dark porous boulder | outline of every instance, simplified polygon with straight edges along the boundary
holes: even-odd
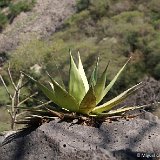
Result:
[[[146,77],[143,82],[143,84],[144,84],[142,88],[138,89],[137,92],[128,98],[127,99],[125,102],[126,103],[121,104],[123,107],[123,105],[130,106],[145,105],[149,106],[146,109],[153,112],[156,115],[160,118],[160,104],[159,106],[157,102],[160,102],[160,81],[153,79],[155,78],[150,77]]]
[[[91,127],[74,124],[63,122],[52,121],[49,123],[44,124],[29,134],[25,136],[21,135],[13,140],[9,143],[1,147],[0,148],[0,160],[137,160],[135,159],[142,160],[140,159],[147,160],[158,160],[160,155],[160,136],[160,120],[150,113],[145,112],[143,116],[128,120],[121,120],[110,123],[109,122],[105,122],[98,128]]]

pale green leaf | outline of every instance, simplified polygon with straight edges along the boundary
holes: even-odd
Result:
[[[94,88],[96,99],[96,105],[102,100],[104,96],[103,93],[105,88],[106,78],[107,73],[107,69],[109,65],[109,61],[101,77],[98,79],[96,84]]]
[[[70,55],[70,70],[69,77],[70,75],[69,84],[69,94],[73,96],[79,104],[80,104],[80,103],[84,97],[86,93],[85,91],[85,87],[83,83],[83,81],[80,74],[78,70],[71,54]]]
[[[50,90],[45,86],[36,80],[34,78],[23,72],[23,74],[29,78],[37,84],[38,86],[42,91],[49,99],[53,101],[54,93],[54,91],[52,90]]]
[[[122,93],[116,97],[105,103],[101,105],[96,107],[97,108],[94,108],[92,112],[95,113],[102,113],[102,112],[111,110],[111,109],[122,102],[129,96],[139,89],[140,88],[142,83],[140,83],[130,88]]]
[[[106,95],[113,86],[122,72],[130,60],[132,58],[129,58],[129,59],[119,71],[113,79],[105,89],[103,95],[103,97]]]
[[[85,88],[86,94],[89,89],[89,86],[87,78],[85,72],[83,68],[83,66],[80,56],[79,51],[78,53],[78,57],[79,61],[78,68],[80,74]]]
[[[96,82],[97,82],[98,70],[99,56],[97,59],[96,66],[95,66],[90,78],[89,85],[91,86],[95,86]]]
[[[62,87],[63,88],[66,90],[62,77],[62,73],[61,73],[59,68],[57,64],[55,63],[58,73],[60,81],[60,84]],[[54,60],[54,62],[55,62],[55,61]],[[48,73],[48,72],[47,71],[47,73]]]
[[[54,91],[54,87],[53,83],[49,82],[48,82],[52,90]]]
[[[96,107],[96,99],[92,85],[83,99],[81,103],[79,108],[79,112],[85,114],[89,114],[93,109],[94,108]]]
[[[52,101],[60,107],[63,108],[67,109],[71,111],[76,112],[79,108],[79,107],[74,98],[65,91],[57,82],[53,81],[52,82],[54,86],[54,91],[52,90],[50,90],[45,86],[33,78],[26,74],[25,75],[35,82],[45,95]]]
[[[57,65],[56,66],[59,76],[59,80],[58,80],[60,87],[61,85],[63,89],[66,90],[65,86],[63,82],[61,74]],[[54,87],[52,83],[48,82],[51,88],[54,90]],[[49,77],[50,79],[51,77],[51,76],[47,70],[46,73]]]
[[[79,106],[75,99],[64,89],[54,80],[51,77],[51,81],[54,87],[55,98],[53,102],[54,102],[62,108],[66,109],[70,111],[77,112],[79,110]]]
[[[105,115],[103,116],[108,115],[109,115],[109,116],[123,113],[129,111],[143,108],[146,106],[131,106],[133,107],[128,107],[116,109],[117,110],[112,110],[106,113],[102,113],[99,115]]]

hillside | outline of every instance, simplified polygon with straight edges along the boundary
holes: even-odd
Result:
[[[22,58],[27,54],[29,59],[31,55],[38,53],[39,65],[41,65],[47,57],[47,54],[55,59],[58,58],[57,62],[64,58],[70,47],[73,51],[80,50],[83,57],[87,61],[86,57],[93,57],[98,54],[99,54],[102,60],[102,67],[111,58],[113,65],[119,65],[123,64],[124,60],[131,55],[133,56],[133,60],[134,66],[131,71],[134,72],[134,79],[145,74],[150,75],[157,79],[159,79],[160,72],[159,55],[159,16],[158,2],[153,0],[149,2],[143,1],[123,1],[119,0],[113,1],[107,1],[103,0],[100,4],[95,1],[83,1],[79,6],[79,12],[66,21],[64,25],[53,36],[49,36],[56,30],[56,26],[60,25],[59,21],[69,12],[71,8],[66,11],[66,7],[62,5],[63,3],[56,7],[65,9],[60,12],[56,12],[56,17],[51,9],[44,5],[38,5],[34,8],[35,12],[22,13],[14,22],[14,23],[3,32],[0,37],[1,47],[0,46],[1,52],[5,52],[8,50],[16,48],[13,52],[10,60],[14,62],[14,68],[19,69],[24,68],[28,69],[36,63],[37,63],[37,55],[35,61],[33,56],[32,59],[32,63],[28,60],[24,63],[21,59],[16,57],[21,55]],[[42,14],[37,11],[41,6],[44,13]],[[73,4],[68,1],[65,6]],[[51,3],[54,8],[56,1],[55,1]],[[17,30],[14,26],[18,26],[21,27]],[[48,38],[44,40],[39,40],[44,37]],[[38,51],[40,46],[43,51]],[[27,38],[31,42],[26,43]],[[39,18],[33,17],[38,14]],[[17,44],[21,45],[16,49]],[[24,18],[26,25],[22,20]],[[30,47],[29,51],[25,50]],[[47,62],[47,66],[51,63]],[[51,6],[48,2],[48,6],[51,7]],[[116,69],[110,68],[114,71]],[[51,21],[52,17],[54,21]],[[71,13],[73,13],[72,9]]]
[[[16,48],[19,44],[20,43],[26,42],[33,38],[34,37],[36,37],[36,39],[40,39],[48,36],[55,32],[58,27],[63,23],[64,19],[68,18],[72,13],[74,13],[75,8],[74,7],[75,3],[73,0],[69,1],[62,0],[61,3],[57,0],[51,1],[53,0],[45,0],[47,1],[39,0],[35,1],[35,2],[34,6],[31,11],[25,12],[21,12],[13,21],[10,25],[7,25],[0,35],[0,53],[7,52]]]
[[[65,83],[69,80],[66,78],[68,69],[68,51],[71,49],[75,58],[77,55],[77,51],[79,50],[87,72],[89,76],[97,57],[100,56],[100,64],[99,69],[101,73],[110,59],[111,60],[107,80],[109,81],[129,57],[132,56],[132,60],[125,71],[112,91],[111,90],[110,96],[116,95],[133,84],[143,80],[147,77],[152,77],[157,84],[160,79],[160,0],[152,0],[148,1],[142,0],[137,1],[135,0],[103,0],[99,1],[93,0],[60,0],[37,0],[31,11],[26,12],[22,12],[16,17],[12,23],[7,26],[0,34],[0,52],[1,58],[10,61],[13,74],[17,77],[17,73],[22,70],[44,80],[48,79],[45,73],[46,69],[50,74],[56,78],[59,72],[56,66],[58,66]],[[1,71],[5,76],[5,72],[7,65],[6,60]],[[158,96],[156,100],[160,100],[159,92],[155,91]],[[0,91],[4,94],[4,90]]]
[[[0,0],[0,60],[1,74],[5,77],[6,73],[6,69],[3,69],[2,66],[7,65],[7,60],[12,61],[10,57],[12,53],[16,50],[18,46],[22,46],[25,44],[30,42],[33,38],[37,40],[40,39],[46,39],[56,31],[61,25],[64,21],[66,19],[74,13],[75,13],[75,0],[60,0],[62,1],[54,0],[31,0],[27,1],[23,0]],[[9,103],[9,99],[4,88],[0,82],[0,84],[0,122],[0,131],[5,130],[9,127],[9,116],[7,112],[6,108],[2,108],[1,106],[4,106]],[[12,16],[16,14],[16,16],[10,22],[10,17],[14,17]],[[26,59],[19,54],[19,58]],[[14,65],[12,69],[16,72]],[[9,89],[13,90],[12,87],[9,86]],[[6,80],[8,81],[8,77],[6,76]],[[10,8],[12,8],[12,13],[10,9]],[[35,47],[39,47],[36,44]],[[32,50],[34,48],[29,48]],[[45,50],[43,49],[41,53]],[[34,1],[33,6],[32,2]],[[13,77],[16,78],[16,76]]]
[[[158,1],[152,0],[148,2],[144,1],[138,1],[121,0],[111,1],[102,0],[100,3],[94,0],[81,0],[77,2],[77,13],[67,19],[69,16],[75,12],[75,7],[76,1],[62,1],[60,4],[57,0],[52,1],[50,0],[46,1],[38,0],[35,6],[31,12],[22,13],[0,34],[0,50],[2,55],[6,54],[13,67],[15,72],[22,70],[29,72],[35,68],[36,65],[41,71],[42,75],[46,69],[55,77],[57,74],[57,69],[56,65],[58,65],[62,71],[63,78],[67,81],[66,76],[66,72],[68,68],[68,63],[67,59],[68,55],[68,50],[71,49],[75,54],[79,49],[88,73],[90,73],[91,68],[93,67],[91,62],[96,60],[96,56],[100,55],[100,72],[102,72],[108,60],[111,60],[109,71],[109,77],[112,77],[119,67],[121,67],[128,57],[132,56],[132,60],[126,71],[115,88],[115,93],[119,92],[131,85],[143,80],[143,77],[151,76],[158,80],[160,77],[160,50],[159,45],[160,32],[159,28],[160,24],[160,18],[159,5]]]

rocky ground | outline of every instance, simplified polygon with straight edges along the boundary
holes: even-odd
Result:
[[[159,148],[160,140],[160,120],[155,116],[148,112],[144,112],[141,116],[133,119],[127,120],[122,119],[118,121],[113,121],[112,123],[106,122],[104,123],[98,128],[73,124],[64,122],[51,121],[50,123],[46,123],[41,126],[34,131],[27,135],[19,135],[13,140],[9,143],[1,147],[0,148],[0,160],[39,160],[80,160],[159,160],[160,146]]]
[[[5,30],[4,29],[2,33],[0,33],[0,53],[7,52],[12,50],[16,48],[21,42],[25,42],[30,40],[33,37],[38,39],[47,37],[53,34],[60,26],[65,20],[75,12],[75,8],[76,0],[60,0],[62,1],[56,0],[37,0],[37,2],[35,6],[31,12],[28,12],[22,13],[17,17],[14,20],[12,24],[7,26]]]
[[[152,113],[160,118],[160,87],[160,82],[151,77],[146,77],[143,81],[143,83],[142,88],[141,88],[132,96],[127,99],[125,103],[121,104],[122,105],[132,106],[143,105],[148,105],[148,107],[146,109],[152,112]]]

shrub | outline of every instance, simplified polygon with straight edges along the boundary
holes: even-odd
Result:
[[[158,63],[154,69],[153,74],[156,79],[160,80],[160,63]]]
[[[46,42],[42,40],[41,42],[34,43],[32,41],[28,44],[23,45],[16,50],[10,59],[12,61],[13,67],[17,70],[28,69],[38,62],[38,64],[48,68],[49,71],[55,76],[57,72],[56,71],[55,63],[53,63],[53,59],[55,58],[56,63],[62,65],[63,70],[68,67],[68,61],[63,61],[67,58],[66,51],[70,48],[74,51],[80,50],[82,54],[82,58],[88,62],[88,57],[99,54],[102,59],[102,63],[105,64],[104,58],[113,59],[113,70],[115,71],[117,67],[124,62],[124,59],[132,52],[138,50],[144,55],[145,59],[142,58],[142,62],[145,63],[145,67],[139,67],[143,70],[139,73],[139,79],[141,79],[141,73],[148,73],[148,70],[153,76],[152,68],[155,68],[159,61],[159,55],[158,57],[160,51],[159,46],[159,36],[158,35],[160,32],[158,28],[159,25],[159,20],[154,21],[154,26],[152,22],[150,13],[155,10],[144,1],[134,2],[118,0],[114,1],[106,0],[102,0],[98,1],[94,0],[79,0],[77,4],[82,5],[84,10],[78,13],[77,13],[67,20],[63,29],[63,30],[56,32],[50,40],[50,46],[48,46]],[[158,29],[156,31],[154,27],[155,27]],[[102,71],[101,67],[100,65],[100,71]],[[122,6],[123,3],[126,6]],[[133,68],[139,68],[134,66]],[[87,66],[87,63],[84,65]]]
[[[7,16],[2,13],[0,13],[0,31],[5,27],[8,22]]]
[[[14,66],[15,71],[17,71],[29,69],[36,64],[41,65],[39,66],[43,65],[43,61],[46,55],[50,52],[51,52],[51,47],[50,49],[49,45],[44,42],[39,40],[34,39],[29,42],[17,48],[11,56],[11,66]]]
[[[158,51],[157,53],[155,49],[155,52],[151,52],[146,56],[147,62],[146,63],[149,69],[151,70],[159,63],[160,59],[160,56]]]
[[[9,104],[10,101],[5,89],[3,86],[0,86],[0,98],[1,96],[0,101],[0,106],[3,106],[1,105],[6,106],[8,104]]]
[[[79,12],[88,8],[90,3],[90,0],[78,0],[77,5],[77,11]]]
[[[126,12],[127,11],[123,12],[117,15],[113,16],[113,20],[117,22],[124,23],[131,23],[135,24],[133,23],[137,24],[137,21],[139,23],[143,23],[144,19],[143,21],[144,14],[142,12],[136,11],[128,11]]]
[[[6,7],[10,4],[12,0],[0,0],[0,8]]]
[[[160,53],[159,55],[160,49],[160,39],[159,41],[160,36],[157,32],[156,35],[153,35],[147,44],[146,49],[147,47],[147,52],[145,56],[146,67],[151,75],[154,76],[156,75],[155,79],[156,78],[157,78],[158,67],[156,70],[156,73],[153,72],[153,70],[157,65],[158,63],[159,65],[160,59]]]
[[[9,7],[10,13],[10,17],[13,18],[15,17],[22,12],[26,12],[31,10],[35,2],[35,0],[31,0],[33,1],[20,1],[16,3],[12,3]]]
[[[107,12],[109,8],[109,1],[107,0],[103,0],[99,1],[95,0],[91,0],[90,3],[89,9],[91,13],[91,15],[95,18],[101,17],[107,14]]]
[[[155,0],[150,0],[152,1],[149,1],[148,5],[150,10],[158,13],[159,11],[160,5],[159,1]]]
[[[22,12],[30,11],[34,5],[35,4],[35,0],[31,0],[27,1],[22,0],[17,2],[16,3],[11,0],[0,0],[0,33],[5,27],[5,26],[8,22],[11,23],[12,23],[13,19],[19,14]],[[5,7],[9,7],[9,11],[8,9],[7,12],[5,14],[1,12],[1,8],[2,9]]]

